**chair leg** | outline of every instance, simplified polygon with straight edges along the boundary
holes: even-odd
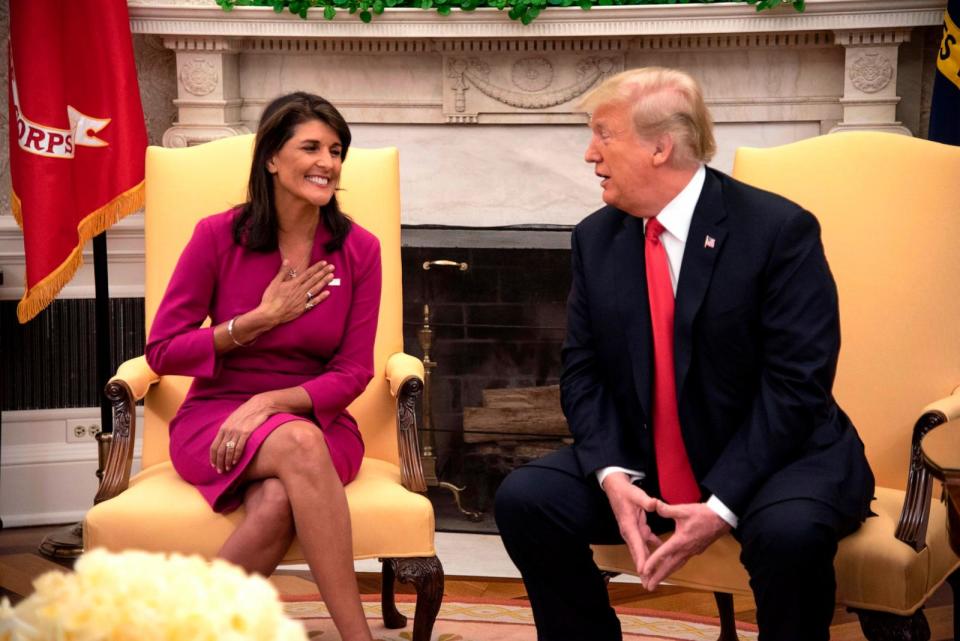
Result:
[[[384,559],[384,569],[390,564],[390,605],[393,612],[390,616],[402,616],[396,611],[392,594],[393,590],[392,584],[394,575],[400,582],[413,584],[417,594],[412,641],[430,641],[434,624],[441,605],[444,587],[444,574],[439,558],[433,557],[400,558]],[[383,596],[385,623],[388,627],[396,627],[387,625],[386,591],[388,572],[383,573],[384,583],[384,592]],[[392,618],[391,623],[398,622],[398,618]]]
[[[960,569],[952,573],[947,579],[951,586],[953,595],[953,638],[960,641]]]
[[[734,605],[732,594],[716,592],[714,594],[718,609],[720,621],[720,635],[717,641],[739,641],[736,628]]]
[[[913,615],[906,616],[880,612],[851,608],[858,615],[863,633],[868,641],[929,641],[931,634],[929,626],[922,608],[918,609]]]
[[[381,560],[382,564],[382,574],[381,603],[384,626],[389,629],[394,629],[406,627],[407,622],[407,617],[402,614],[397,610],[395,600],[395,573],[393,564],[391,559]]]

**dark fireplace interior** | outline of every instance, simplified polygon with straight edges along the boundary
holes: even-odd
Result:
[[[468,519],[457,507],[453,492],[433,485],[428,493],[436,509],[438,530],[493,532],[492,499],[499,484],[511,469],[569,442],[569,434],[559,409],[557,384],[560,372],[560,350],[565,330],[565,304],[570,282],[569,230],[504,229],[495,232],[447,229],[420,231],[411,245],[407,229],[403,254],[405,352],[423,358],[421,335],[424,325],[424,305],[428,303],[431,334],[430,360],[436,363],[430,375],[429,406],[432,434],[423,434],[423,443],[433,438],[437,480],[465,488],[459,497],[465,510],[481,512],[479,522]],[[434,261],[451,261],[455,266],[432,264],[426,271],[423,264]]]

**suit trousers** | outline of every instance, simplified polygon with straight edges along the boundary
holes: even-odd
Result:
[[[617,641],[622,638],[619,620],[609,602],[605,582],[591,555],[590,544],[624,543],[608,502],[594,475],[584,476],[571,448],[566,448],[515,470],[502,483],[496,495],[496,520],[508,554],[521,572],[535,618],[539,641]],[[741,560],[748,572],[756,601],[760,641],[828,641],[836,588],[833,564],[838,540],[857,529],[859,522],[816,500],[791,499],[746,512],[733,532],[742,545]],[[671,530],[673,522],[649,514],[649,526],[658,534]]]

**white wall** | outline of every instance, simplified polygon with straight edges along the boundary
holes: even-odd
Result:
[[[4,527],[15,527],[78,522],[92,504],[98,485],[95,474],[98,466],[96,441],[89,435],[89,427],[100,424],[100,408],[63,409],[5,412],[0,417],[0,514]],[[137,438],[134,454],[134,474],[140,469],[141,441]],[[84,436],[77,438],[73,432],[78,425],[86,428]],[[137,407],[137,420],[142,424],[142,407]]]

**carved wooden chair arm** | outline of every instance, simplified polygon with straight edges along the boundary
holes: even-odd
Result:
[[[150,369],[143,356],[126,361],[120,365],[115,376],[108,381],[104,393],[113,406],[114,422],[113,432],[97,438],[109,439],[109,451],[100,483],[94,502],[98,503],[116,496],[128,487],[133,457],[136,427],[136,403],[145,396],[150,386],[160,380],[159,376]]]
[[[960,417],[960,388],[956,388],[952,395],[934,402],[925,407],[920,417],[915,424],[912,438],[908,479],[904,502],[895,534],[896,538],[910,545],[918,552],[926,548],[926,536],[932,490],[932,478],[924,462],[920,444],[924,436],[932,429],[948,421]]]
[[[407,354],[395,353],[388,358],[386,369],[386,376],[389,382],[391,393],[397,400],[398,441],[402,484],[409,490],[417,492],[425,492],[426,488],[421,461],[415,407],[417,399],[423,391],[424,368],[420,360]]]

